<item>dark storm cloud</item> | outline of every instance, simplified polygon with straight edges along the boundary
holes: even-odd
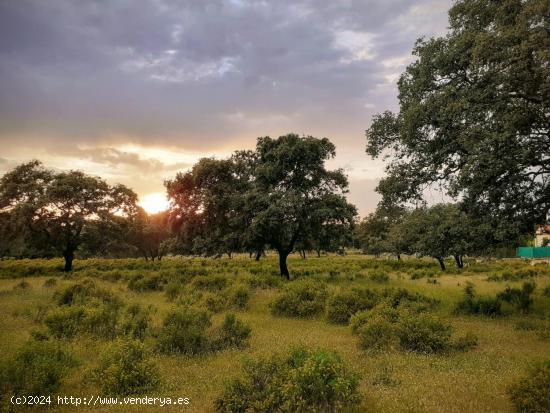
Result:
[[[395,78],[410,59],[410,50],[417,37],[441,32],[446,27],[446,12],[451,0],[421,0],[257,1],[253,0],[123,1],[4,0],[0,2],[0,140],[14,151],[23,143],[28,147],[41,147],[64,152],[79,145],[113,148],[123,143],[160,146],[169,145],[192,150],[237,149],[241,146],[253,147],[254,137],[291,131],[333,138],[337,146],[358,154],[364,153],[363,133],[373,113],[395,105]],[[102,149],[94,157],[106,163],[124,160],[122,155]],[[139,165],[140,157],[125,160]],[[92,154],[80,153],[88,160]]]

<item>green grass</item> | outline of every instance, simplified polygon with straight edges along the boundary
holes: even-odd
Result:
[[[250,302],[245,310],[229,310],[252,327],[250,346],[244,349],[231,349],[199,356],[162,355],[155,351],[153,358],[161,373],[161,386],[151,396],[190,397],[190,405],[184,408],[180,406],[148,407],[148,411],[174,412],[178,411],[213,412],[213,400],[221,394],[225,381],[239,374],[241,363],[245,358],[266,355],[299,345],[336,350],[347,363],[362,375],[360,390],[364,398],[363,410],[381,412],[512,412],[512,406],[507,395],[507,387],[519,378],[533,363],[550,358],[550,337],[537,331],[515,328],[518,321],[529,320],[546,329],[550,318],[550,298],[541,293],[550,283],[550,265],[534,266],[515,260],[472,263],[462,270],[455,270],[450,262],[447,273],[441,273],[436,263],[426,260],[407,259],[400,263],[394,260],[377,260],[358,255],[349,255],[344,257],[328,256],[304,259],[290,257],[289,267],[294,276],[314,278],[326,283],[329,293],[354,287],[384,288],[400,287],[438,299],[441,303],[431,311],[452,325],[456,336],[471,332],[478,336],[479,344],[474,350],[436,355],[422,355],[400,351],[369,353],[360,349],[350,327],[331,324],[322,316],[304,319],[272,316],[269,305],[280,292],[280,287],[252,288]],[[61,260],[0,260],[0,361],[9,360],[30,337],[33,330],[44,329],[41,321],[47,310],[55,307],[54,291],[88,277],[94,279],[98,285],[110,290],[127,305],[133,303],[153,306],[152,321],[153,329],[144,342],[149,349],[155,350],[154,330],[161,325],[163,317],[179,300],[195,295],[193,277],[227,276],[229,285],[239,282],[248,286],[266,279],[264,287],[277,283],[277,259],[271,255],[258,262],[243,256],[231,259],[165,258],[162,262],[148,263],[137,259],[76,261],[74,274],[64,277]],[[528,314],[518,314],[506,307],[507,315],[497,318],[453,315],[467,281],[473,282],[479,295],[495,295],[508,285],[518,287],[529,278],[537,283],[532,311]],[[58,394],[80,396],[102,393],[91,378],[91,373],[97,365],[98,354],[111,343],[97,337],[78,335],[75,339],[63,342],[79,363],[62,384]],[[137,276],[160,278],[154,289],[140,292],[127,287]],[[144,407],[93,407],[79,406],[78,412],[143,411]],[[183,296],[171,302],[162,289],[168,282],[181,283]],[[55,287],[45,288],[43,282],[52,277],[58,279]],[[213,323],[220,323],[228,309],[213,315]],[[389,282],[380,283],[373,274],[389,274]],[[53,409],[65,412],[76,411],[76,407],[66,406]],[[23,278],[31,288],[16,288]],[[497,275],[498,281],[486,281],[490,275]],[[427,279],[436,279],[438,283],[428,283]]]

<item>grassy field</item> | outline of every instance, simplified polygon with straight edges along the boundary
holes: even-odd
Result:
[[[161,383],[157,389],[146,394],[190,398],[189,406],[167,406],[147,409],[166,412],[177,411],[208,412],[214,409],[213,401],[222,393],[225,381],[240,374],[243,360],[286,350],[299,345],[333,350],[339,353],[349,366],[361,374],[360,392],[363,397],[362,410],[377,412],[508,412],[513,411],[506,389],[534,363],[550,358],[550,265],[533,265],[513,260],[470,263],[462,270],[455,270],[450,262],[448,272],[440,273],[437,263],[426,260],[406,259],[402,262],[372,259],[359,255],[289,258],[290,271],[297,279],[310,278],[326,285],[329,295],[356,287],[367,287],[376,290],[399,287],[437,299],[439,303],[428,310],[453,326],[453,336],[474,333],[478,339],[478,345],[469,351],[449,351],[438,354],[421,354],[397,349],[375,352],[362,350],[349,326],[330,323],[323,314],[308,318],[279,317],[272,314],[270,305],[288,284],[277,277],[277,261],[274,255],[258,262],[243,256],[228,259],[168,258],[153,263],[140,260],[93,260],[75,261],[75,271],[67,277],[60,270],[62,262],[58,260],[0,260],[0,362],[9,362],[35,331],[48,332],[43,320],[58,306],[53,298],[58,290],[90,278],[99,286],[112,292],[126,307],[132,304],[151,306],[151,321],[144,340],[145,346],[153,351],[153,361],[159,367]],[[156,350],[156,334],[166,314],[175,307],[189,301],[213,310],[213,324],[219,323],[229,310],[252,328],[250,344],[244,349],[234,348],[196,356],[162,354]],[[58,339],[78,362],[64,379],[56,394],[80,396],[102,393],[99,384],[91,378],[100,353],[110,346],[111,339],[84,333],[69,339]],[[503,316],[455,315],[456,304],[462,299],[467,282],[473,283],[480,296],[494,296],[508,286],[519,287],[529,279],[536,283],[531,310],[526,314],[504,305]],[[216,296],[231,290],[236,284],[250,290],[250,300],[244,309],[230,309],[216,303]],[[144,407],[54,406],[56,411],[102,412],[113,411],[143,411]],[[207,283],[205,279],[217,279],[217,283]]]

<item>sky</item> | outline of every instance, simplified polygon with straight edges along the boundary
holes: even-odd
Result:
[[[78,169],[133,188],[149,211],[162,204],[163,181],[186,169],[203,156],[227,157],[235,150],[254,148],[257,136],[277,137],[290,132],[328,138],[337,146],[337,156],[328,166],[345,169],[350,181],[349,199],[363,216],[375,209],[379,197],[374,190],[385,169],[381,161],[370,159],[365,152],[365,133],[375,113],[398,109],[396,80],[413,58],[411,51],[417,38],[444,35],[451,0],[279,0],[267,1],[245,0],[111,0],[107,1],[37,0],[1,0],[0,11],[0,174],[29,159],[40,159],[46,166],[61,169]]]

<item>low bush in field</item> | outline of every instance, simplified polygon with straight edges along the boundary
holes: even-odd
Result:
[[[280,287],[283,281],[280,276],[272,275],[255,275],[251,276],[242,278],[251,288],[256,289],[265,289],[276,288]]]
[[[399,338],[400,348],[424,354],[441,352],[448,349],[450,345],[451,331],[451,327],[440,320],[428,314],[416,314],[414,315],[407,315],[400,318],[396,331]]]
[[[252,329],[231,314],[226,316],[221,326],[212,329],[210,315],[207,311],[188,306],[184,306],[175,309],[166,316],[157,337],[159,350],[165,353],[180,353],[192,355],[202,354],[213,350],[217,351],[230,347],[242,347],[246,345]]]
[[[303,279],[291,283],[287,285],[282,293],[271,304],[271,312],[275,315],[294,317],[308,317],[317,315],[323,312],[327,295],[326,287],[324,284],[308,279]]]
[[[183,285],[179,282],[171,281],[165,286],[164,290],[167,297],[169,301],[173,301],[177,299],[179,297],[183,290]]]
[[[143,340],[149,327],[151,316],[152,307],[144,308],[137,304],[133,304],[127,308],[126,313],[120,327],[122,334],[134,339]]]
[[[72,284],[58,290],[54,293],[54,299],[58,305],[72,306],[73,305],[88,305],[98,303],[115,303],[119,301],[117,297],[111,292],[99,286],[92,279],[85,279],[80,282]]]
[[[535,290],[536,286],[535,282],[529,281],[531,282],[524,282],[521,289],[517,288],[512,288],[508,285],[505,290],[501,292],[497,295],[497,299],[499,299],[503,301],[511,304],[515,306],[517,310],[524,313],[529,312],[531,306],[533,302],[532,295]]]
[[[326,315],[328,320],[333,323],[340,324],[348,324],[351,317],[357,312],[373,308],[379,302],[379,295],[373,291],[368,289],[352,289],[333,294],[329,297],[326,304]]]
[[[191,307],[180,307],[170,312],[163,321],[163,324],[158,336],[158,346],[161,351],[167,353],[174,353],[197,354],[206,352],[209,348],[208,343],[207,330],[211,325],[210,316],[208,312]]]
[[[238,309],[245,309],[247,306],[250,299],[250,289],[246,286],[242,284],[237,284],[228,288],[224,295],[226,296],[226,303],[229,308]]]
[[[94,377],[101,387],[103,395],[120,395],[141,394],[149,391],[155,388],[159,382],[159,376],[158,369],[150,359],[150,356],[141,342],[132,340],[122,340],[114,343],[101,355],[98,366],[94,369]]]
[[[453,341],[451,339],[452,328],[438,318],[424,312],[415,312],[406,307],[400,308],[395,308],[384,301],[373,309],[356,313],[350,320],[352,332],[358,336],[360,348],[377,351],[399,347],[403,350],[407,350],[425,354],[442,352],[450,350],[465,351],[477,346],[477,337],[470,333]]]
[[[85,309],[81,307],[71,307],[67,308],[58,308],[49,313],[45,318],[44,322],[52,335],[57,338],[69,339],[73,337],[82,330],[83,321],[86,315]]]
[[[337,354],[320,350],[295,349],[287,354],[277,354],[271,357],[245,363],[243,376],[228,383],[223,393],[215,402],[216,411],[229,413],[236,412],[334,412],[345,411],[350,412],[358,408],[360,397],[358,392],[359,376],[347,367]]]
[[[369,274],[369,280],[370,280],[377,283],[385,283],[389,282],[390,278],[388,274],[385,272],[381,270],[375,270]]]
[[[49,395],[57,391],[63,379],[76,363],[72,356],[65,351],[59,344],[48,340],[28,341],[13,357],[0,365],[0,398],[12,395]],[[4,404],[9,401],[3,400]]]
[[[241,348],[247,346],[251,333],[251,328],[240,320],[238,320],[234,314],[228,314],[225,318],[221,326],[218,328],[216,336],[213,340],[211,346],[211,350],[220,350],[232,347]]]
[[[529,373],[510,388],[509,393],[511,400],[517,412],[526,413],[535,413],[550,412],[550,361],[546,361],[533,368]]]
[[[159,291],[163,290],[165,282],[163,278],[159,275],[155,274],[156,275],[139,275],[132,278],[128,283],[128,289],[138,292],[155,291]]]
[[[223,275],[213,275],[211,276],[197,277],[193,279],[192,283],[192,287],[196,289],[209,291],[212,292],[219,292],[225,288],[229,285],[229,281],[227,277]]]
[[[456,305],[456,312],[462,314],[468,314],[492,316],[498,316],[502,314],[502,305],[501,300],[496,297],[477,297],[475,291],[475,287],[472,283],[468,283],[464,291],[464,298]]]
[[[542,292],[542,294],[543,296],[550,297],[550,285],[548,286],[546,286]]]
[[[56,286],[57,284],[57,279],[53,278],[49,278],[44,282],[43,287],[46,288],[52,288]]]

